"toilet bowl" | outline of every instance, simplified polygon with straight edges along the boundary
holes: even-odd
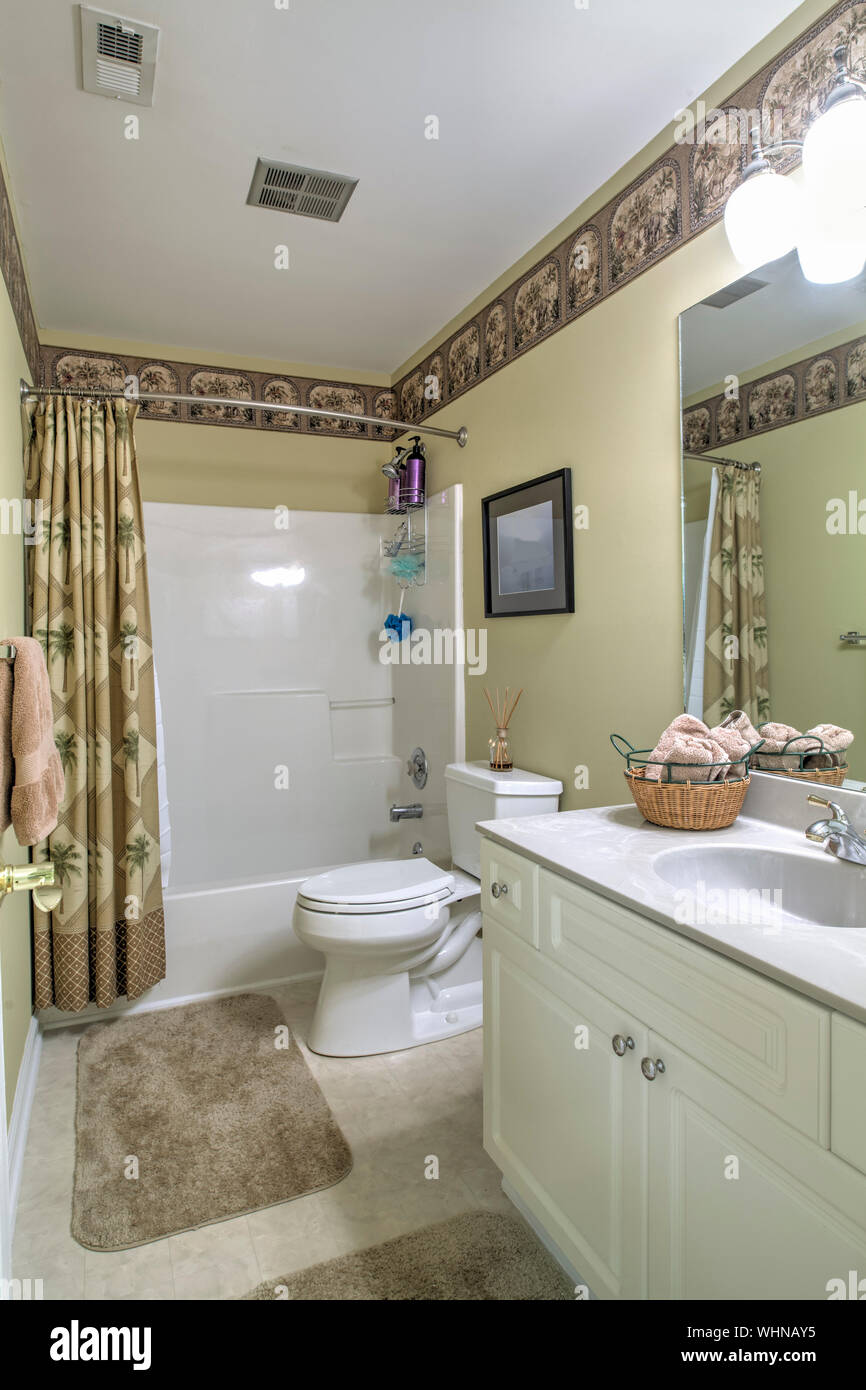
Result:
[[[443,869],[424,858],[376,861],[339,867],[305,880],[298,893],[294,913],[294,932],[303,943],[325,954],[325,970],[307,1043],[314,1052],[335,1056],[357,1056],[405,1049],[477,1028],[482,1022],[482,968],[480,894],[480,847],[476,821],[556,811],[562,783],[516,769],[511,773],[493,772],[486,763],[451,764],[444,772],[453,868]]]

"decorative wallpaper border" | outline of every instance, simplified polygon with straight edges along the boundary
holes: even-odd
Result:
[[[29,293],[20,246],[14,224],[10,200],[2,169],[0,169],[0,269],[4,278],[27,362],[35,380],[40,372],[40,348],[38,332]]]
[[[687,452],[700,453],[729,445],[757,435],[866,400],[866,337],[860,337],[786,366],[740,387],[738,398],[731,398],[721,393],[694,404],[683,411],[682,424],[683,447]]]
[[[94,390],[122,390],[128,377],[137,376],[140,391],[209,396],[225,396],[244,400],[330,408],[361,415],[375,415],[384,420],[382,425],[305,416],[242,406],[140,401],[140,417],[187,423],[270,430],[332,438],[393,440],[398,432],[383,423],[394,416],[395,395],[390,388],[236,369],[125,355],[110,355],[88,350],[42,346],[40,380],[47,385]]]
[[[706,126],[706,139],[675,145],[594,216],[476,314],[395,384],[400,418],[417,424],[616,292],[719,219],[729,194],[739,181],[746,149],[741,142],[713,138],[732,134],[730,115],[759,109],[776,134],[799,139],[829,89],[835,69],[831,53],[840,41],[848,44],[852,65],[858,68],[866,62],[866,2],[845,0],[821,19],[724,102]],[[437,376],[435,365],[449,346],[474,329],[485,345],[474,373],[452,373],[447,355],[438,396],[425,395],[422,384]],[[491,353],[485,340],[492,322],[496,349]],[[798,160],[796,153],[785,166],[791,168]]]
[[[702,139],[675,145],[589,220],[447,337],[420,364],[387,388],[137,358],[116,358],[71,348],[40,348],[6,190],[0,178],[0,260],[33,376],[43,384],[57,384],[94,385],[135,373],[153,389],[177,381],[180,393],[225,394],[266,400],[288,404],[321,405],[418,424],[621,289],[720,218],[727,198],[739,179],[746,150],[739,139],[732,139],[724,116],[714,115]],[[777,136],[799,138],[829,89],[834,71],[832,52],[839,42],[847,43],[852,67],[866,65],[866,0],[843,0],[725,101],[719,109],[726,114],[760,110]],[[277,414],[266,409],[154,405],[142,407],[149,417],[242,428],[260,428],[330,437],[392,440],[399,431],[386,427]],[[755,409],[762,420],[791,403],[755,397]],[[788,421],[788,416],[761,424],[765,429]],[[814,381],[813,392],[826,389]]]

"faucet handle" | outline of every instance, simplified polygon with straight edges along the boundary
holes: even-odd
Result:
[[[848,819],[844,810],[836,803],[830,800],[824,798],[814,793],[810,793],[807,797],[807,803],[815,805],[819,805],[829,809],[832,814],[832,818],[838,823],[844,826],[848,826]]]

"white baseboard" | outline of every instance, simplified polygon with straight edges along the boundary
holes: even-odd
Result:
[[[90,1005],[84,1010],[71,1014],[63,1014],[53,1008],[41,1012],[39,1016],[40,1029],[45,1032],[94,1022],[99,1022],[117,1017],[175,1008],[188,1004],[250,992],[264,992],[291,984],[322,978],[323,970],[317,970],[282,978],[235,985],[194,994],[180,995],[148,1002],[145,996],[130,1002],[122,999],[105,1009]]]
[[[13,1234],[23,1171],[24,1157],[30,1120],[37,1082],[42,1046],[42,1030],[37,1019],[32,1016],[28,1031],[18,1077],[8,1131],[8,1160],[10,1241]]]
[[[553,1239],[548,1234],[541,1224],[509,1182],[503,1178],[501,1185],[503,1193],[516,1208],[535,1233],[541,1243],[556,1261],[576,1287],[589,1288],[589,1286]],[[596,1301],[590,1289],[589,1295],[590,1299]]]

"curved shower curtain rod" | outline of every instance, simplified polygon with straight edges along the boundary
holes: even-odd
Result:
[[[136,403],[149,400],[168,402],[213,405],[227,405],[248,409],[262,409],[274,412],[341,419],[357,423],[369,423],[382,427],[411,431],[415,434],[428,434],[455,440],[463,448],[468,441],[468,429],[464,426],[455,431],[414,423],[356,414],[349,412],[260,401],[198,395],[145,392],[129,395],[123,391],[96,391],[85,388],[36,388],[20,379],[20,401],[52,395],[68,395],[80,398],[126,399]]]

